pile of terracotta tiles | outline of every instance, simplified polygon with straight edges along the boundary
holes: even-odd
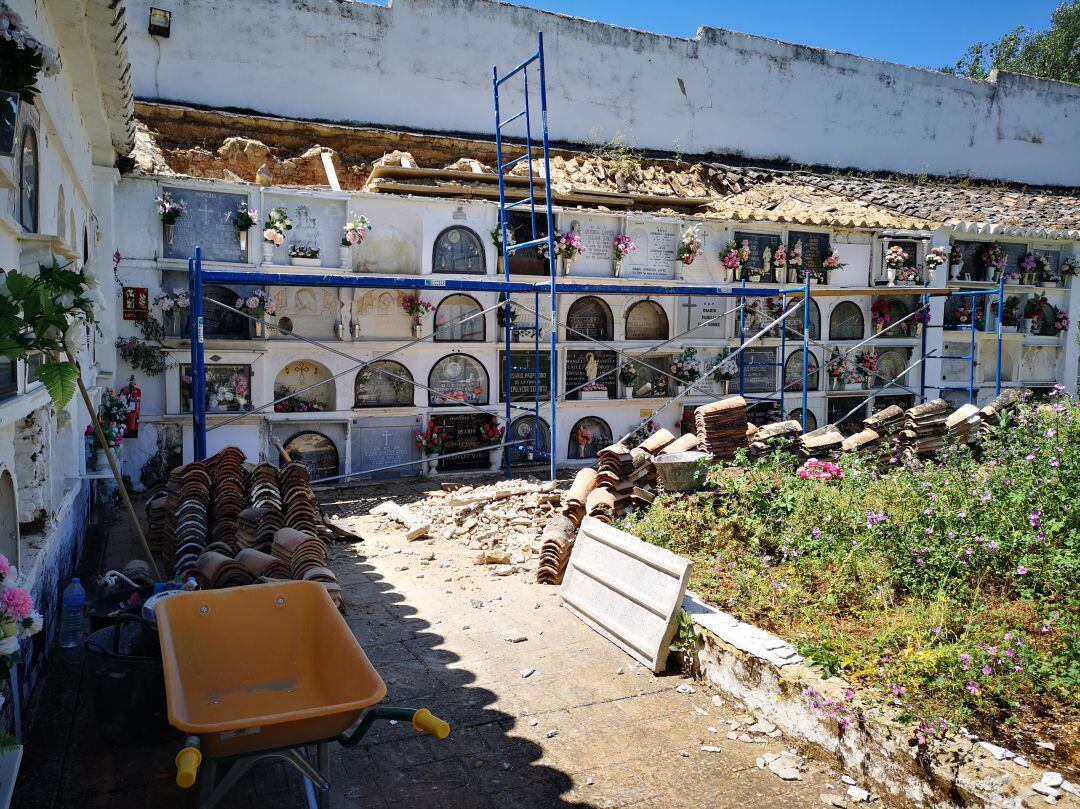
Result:
[[[980,411],[982,422],[980,429],[980,434],[988,434],[991,429],[1000,423],[1002,415],[1012,410],[1019,404],[1023,397],[1022,392],[1014,387],[1004,391],[984,406]]]
[[[736,395],[699,407],[695,411],[695,424],[699,447],[703,451],[710,453],[715,460],[732,460],[737,450],[747,446],[746,437],[747,422],[745,398]]]
[[[313,534],[287,527],[279,530],[275,535],[271,549],[271,554],[288,566],[292,578],[298,580],[330,582],[336,582],[336,576],[325,566],[327,549],[324,541]]]
[[[253,584],[257,579],[238,562],[229,556],[218,551],[209,550],[199,555],[196,566],[199,581],[211,589],[215,589]]]
[[[261,506],[252,506],[241,511],[237,518],[236,545],[239,549],[252,549],[263,552],[268,551],[273,541],[274,535],[284,524],[284,516],[280,509],[267,505]]]
[[[598,480],[598,474],[596,470],[591,468],[586,468],[578,471],[570,488],[562,497],[562,514],[570,520],[575,527],[579,526],[586,513],[586,500],[591,491],[596,488]]]
[[[281,467],[279,474],[281,496],[284,508],[285,526],[317,536],[317,504],[315,496],[310,487],[310,473],[306,466],[298,462],[290,462]]]
[[[235,559],[254,579],[291,579],[289,565],[280,559],[270,554],[251,548],[244,548],[237,553]]]
[[[963,405],[947,416],[946,423],[946,429],[949,436],[953,441],[961,443],[972,443],[978,436],[982,421],[982,417],[979,409],[976,405],[968,403]]]
[[[802,459],[815,458],[824,458],[831,452],[841,450],[844,437],[835,425],[829,424],[811,431],[801,436],[797,444],[797,452]]]
[[[787,420],[755,428],[749,435],[749,454],[752,459],[770,455],[782,447],[791,444],[799,439],[802,433],[801,423],[796,420]]]
[[[946,422],[951,409],[949,405],[944,399],[939,398],[913,407],[907,410],[905,418],[905,425],[900,434],[904,445],[918,455],[931,455],[941,449],[945,444]]]
[[[864,428],[871,429],[883,438],[897,433],[903,428],[905,419],[905,410],[897,405],[891,405],[863,420]]]
[[[603,522],[610,524],[616,515],[616,502],[615,497],[611,491],[597,487],[589,494],[586,501],[586,512],[588,516],[593,517]]]
[[[536,581],[541,584],[560,584],[562,580],[576,537],[577,525],[565,515],[556,515],[546,525],[543,532]]]
[[[208,545],[211,480],[207,464],[202,462],[194,462],[172,470],[163,495],[157,498],[151,508],[151,513],[157,512],[156,518],[151,521],[151,545],[176,572],[177,576],[182,578],[195,573],[198,559]]]

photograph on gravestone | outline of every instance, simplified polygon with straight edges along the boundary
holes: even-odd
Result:
[[[750,281],[752,276],[760,275],[760,280],[766,282],[773,282],[777,280],[772,266],[771,258],[782,241],[780,234],[766,234],[736,231],[734,237],[737,245],[741,246],[744,240],[748,243],[750,256],[744,267],[744,276]],[[770,260],[769,267],[765,267],[766,249]]]
[[[292,459],[305,465],[309,470],[313,483],[323,478],[334,477],[339,474],[339,453],[333,441],[321,433],[314,431],[304,431],[294,435],[285,442],[284,447]]]
[[[547,422],[542,418],[537,418],[531,415],[517,417],[511,424],[507,439],[511,446],[509,450],[512,463],[518,463],[543,460],[543,454],[550,452],[550,432]]]
[[[621,277],[639,279],[671,279],[675,277],[678,239],[678,227],[675,223],[627,220],[627,234],[637,247],[623,262]]]
[[[549,351],[541,351],[539,357],[539,374],[536,373],[536,353],[532,350],[523,350],[519,351],[511,351],[511,402],[533,402],[538,395],[541,402],[549,399],[551,379]],[[498,360],[500,401],[505,401],[506,379],[506,351],[500,351]]]
[[[594,380],[605,387],[609,399],[617,398],[617,376],[614,370],[618,364],[616,352],[601,350],[568,350],[566,354],[565,389],[568,392]],[[566,397],[571,400],[580,400],[582,391],[578,390]]]
[[[406,418],[395,417],[391,418],[366,418],[356,421],[353,430],[353,471],[361,473],[376,470],[369,477],[378,478],[411,477],[420,473],[420,464],[411,462],[420,460],[422,456],[415,443],[415,433],[421,429],[419,417]]]
[[[578,299],[571,304],[567,312],[566,325],[567,329],[566,341],[597,340],[609,341],[614,339],[613,316],[610,308],[607,303],[597,296],[587,295]]]
[[[825,233],[808,232],[789,230],[788,235],[788,244],[787,248],[789,253],[796,244],[801,241],[803,253],[803,264],[801,269],[792,273],[789,269],[789,281],[802,281],[804,277],[803,273],[807,271],[820,271],[823,266],[823,262],[830,252],[829,234]]]
[[[582,244],[582,254],[569,265],[569,275],[585,277],[612,277],[614,273],[614,252],[613,247],[615,236],[621,231],[621,222],[617,217],[576,215],[570,218],[564,215],[561,220],[564,230],[571,230],[576,228]]]
[[[440,359],[433,367],[429,375],[429,406],[454,406],[462,403],[477,404],[486,404],[488,400],[488,375],[483,365],[472,356],[461,354],[452,354]]]
[[[435,424],[446,431],[442,452],[445,455],[478,448],[478,452],[468,453],[454,457],[440,458],[438,469],[442,471],[488,468],[489,463],[487,450],[482,448],[480,433],[481,427],[489,423],[491,416],[483,413],[456,413],[433,416]]]
[[[412,406],[414,402],[414,387],[412,383],[412,375],[404,365],[392,360],[380,360],[370,363],[358,371],[354,385],[354,408]]]
[[[186,211],[174,224],[172,242],[163,244],[163,258],[185,260],[194,256],[196,246],[200,247],[203,262],[247,262],[247,256],[241,251],[239,235],[229,214],[235,211],[241,202],[248,202],[248,196],[243,194],[209,191],[178,187],[164,187],[163,192],[169,193],[174,202],[186,203]]]
[[[808,409],[806,413],[805,427],[804,428],[805,432],[809,432],[817,429],[817,419],[813,411]],[[803,424],[803,412],[802,408],[797,408],[788,412],[787,419],[797,421]]]

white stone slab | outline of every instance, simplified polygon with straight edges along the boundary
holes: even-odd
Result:
[[[693,592],[688,592],[683,601],[682,608],[688,612],[694,622],[740,650],[778,666],[799,662],[803,660],[793,645],[762,629],[740,621],[732,616],[704,603]]]
[[[582,523],[568,564],[561,591],[563,605],[588,625],[655,672],[665,669],[671,639],[675,631],[676,613],[681,606],[693,562],[587,516]]]

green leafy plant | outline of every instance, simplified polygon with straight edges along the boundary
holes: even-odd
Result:
[[[52,266],[41,265],[37,277],[14,270],[0,272],[0,355],[16,360],[38,353],[50,359],[37,368],[37,376],[45,386],[58,410],[64,408],[75,393],[78,368],[74,362],[58,358],[69,349],[72,356],[76,355],[87,323],[94,323],[94,305],[89,289],[97,283],[88,269],[74,270],[68,265],[62,266],[54,259]]]

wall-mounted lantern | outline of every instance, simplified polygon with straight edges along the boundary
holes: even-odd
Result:
[[[151,35],[166,38],[170,37],[171,23],[171,12],[167,10],[154,7],[151,7],[149,11],[149,23],[148,30]]]

